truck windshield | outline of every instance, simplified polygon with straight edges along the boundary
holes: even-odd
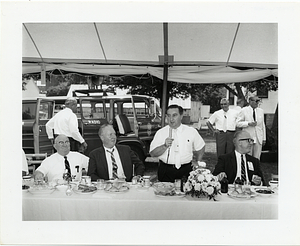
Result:
[[[33,102],[29,103],[23,103],[22,106],[22,120],[26,120],[35,119],[36,106],[36,102]]]

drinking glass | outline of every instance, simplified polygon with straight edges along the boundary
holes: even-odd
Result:
[[[104,179],[97,179],[97,189],[99,190],[103,190],[104,189],[104,185],[105,183]]]

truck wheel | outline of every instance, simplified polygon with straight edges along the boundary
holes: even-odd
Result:
[[[135,153],[144,164],[145,158],[145,156],[142,150],[139,148],[133,145],[129,145],[129,146],[134,153],[135,151]]]

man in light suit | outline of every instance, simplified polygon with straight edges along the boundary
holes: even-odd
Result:
[[[234,140],[233,140],[235,147],[235,151],[224,155],[219,156],[217,164],[213,172],[213,175],[218,176],[218,179],[221,180],[226,176],[228,180],[228,183],[233,184],[236,179],[239,178],[244,182],[251,182],[252,185],[259,185],[264,184],[264,180],[262,172],[260,167],[260,163],[258,159],[248,154],[251,150],[253,140],[248,132],[244,131],[237,131],[234,136]]]
[[[242,108],[242,109],[237,119],[237,127],[243,128],[243,130],[247,131],[250,135],[253,140],[254,138],[254,142],[252,150],[250,153],[253,156],[259,159],[261,154],[262,146],[265,145],[266,141],[266,130],[264,120],[264,114],[263,109],[259,108],[258,109],[258,105],[261,100],[256,96],[254,96],[249,98],[249,106]]]
[[[92,181],[96,181],[98,179],[102,179],[106,180],[126,177],[126,181],[129,182],[133,179],[133,169],[138,181],[142,175],[143,176],[145,168],[144,164],[138,157],[130,148],[129,146],[121,145],[116,145],[116,141],[117,137],[112,125],[108,124],[104,124],[100,126],[98,134],[104,145],[90,152],[90,157],[88,169],[88,175],[91,176]]]

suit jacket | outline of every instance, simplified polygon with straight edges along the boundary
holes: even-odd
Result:
[[[133,167],[135,175],[139,175],[143,176],[145,168],[143,163],[136,155],[129,146],[121,145],[116,145],[117,150],[118,150],[123,169],[127,182],[130,182],[133,176]],[[102,179],[109,180],[108,164],[107,163],[104,146],[96,149],[89,153],[89,157],[88,176],[91,176],[92,181],[96,181],[98,179]]]
[[[217,175],[222,172],[225,172],[227,176],[228,182],[231,184],[233,184],[235,180],[237,172],[237,162],[236,158],[235,151],[232,152],[224,155],[219,156],[217,164],[213,172],[213,175]],[[249,181],[251,181],[253,175],[257,175],[261,177],[262,179],[263,184],[265,184],[263,175],[260,167],[260,163],[258,159],[254,157],[247,154],[246,153],[247,172]],[[248,162],[252,162],[254,170],[249,170],[249,167]],[[253,184],[255,183],[250,182]]]
[[[266,130],[264,120],[264,113],[263,109],[259,108],[255,108],[256,114],[256,120],[257,124],[255,127],[251,126],[248,126],[248,122],[252,122],[254,121],[253,116],[253,109],[250,105],[246,107],[242,108],[237,118],[237,127],[242,128],[248,132],[252,138],[257,139],[257,142],[261,144],[263,140],[266,140]]]

